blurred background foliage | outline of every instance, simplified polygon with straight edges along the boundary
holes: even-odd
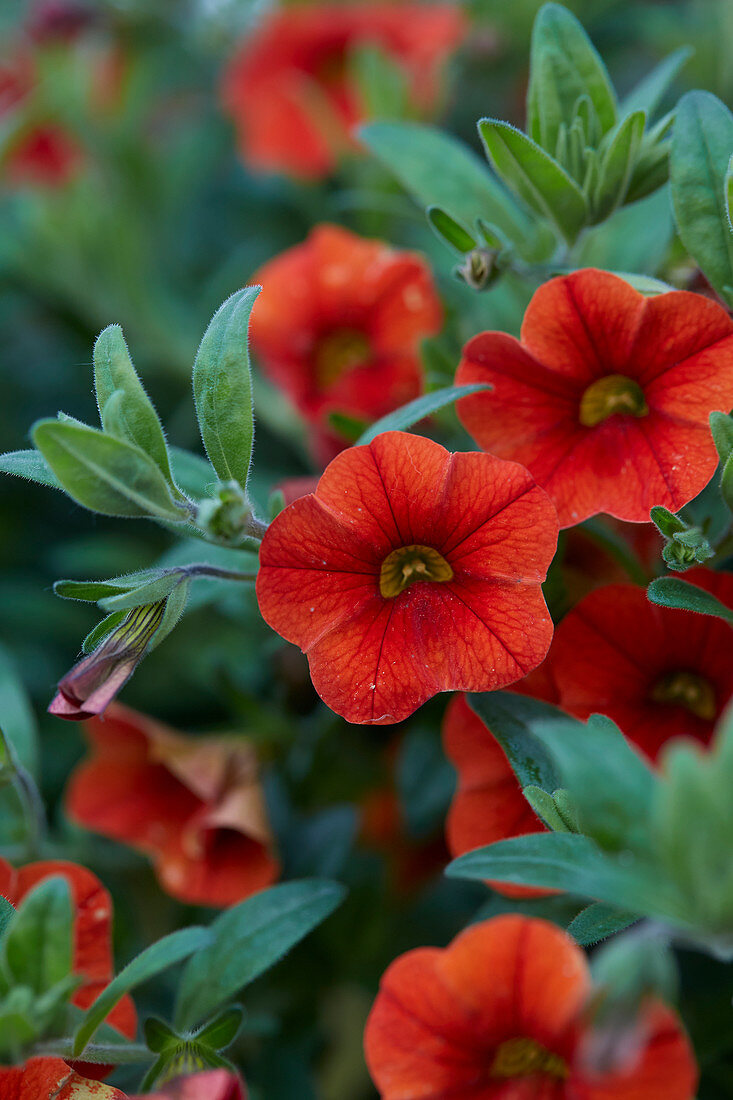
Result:
[[[327,182],[303,184],[278,176],[252,176],[237,157],[232,125],[219,106],[218,81],[233,46],[268,4],[258,0],[98,0],[79,6],[89,18],[74,38],[51,34],[32,44],[39,80],[27,103],[26,125],[40,118],[62,124],[83,151],[83,169],[61,188],[0,182],[0,449],[24,448],[28,424],[59,409],[87,420],[94,415],[90,355],[97,332],[110,322],[121,322],[135,362],[176,446],[199,449],[190,391],[190,365],[209,318],[223,298],[248,282],[261,262],[304,238],[316,222],[333,221],[430,255],[448,311],[445,332],[425,349],[429,382],[449,384],[464,339],[483,328],[517,332],[532,286],[507,278],[488,294],[477,295],[450,277],[451,258],[418,209],[373,158],[355,155]],[[254,739],[265,762],[265,788],[287,876],[319,874],[341,878],[352,892],[344,907],[248,994],[245,1027],[237,1048],[255,1099],[372,1097],[361,1055],[362,1026],[380,974],[392,957],[418,943],[445,942],[480,910],[483,915],[517,907],[478,885],[443,880],[442,822],[454,781],[438,739],[444,701],[435,700],[399,730],[349,726],[316,701],[303,659],[262,624],[251,592],[209,580],[178,630],[143,665],[125,692],[124,702],[186,731],[236,730]],[[0,704],[26,738],[40,724],[41,772],[56,852],[96,869],[115,895],[117,948],[120,961],[170,928],[198,917],[161,893],[146,862],[126,849],[75,831],[64,819],[59,798],[70,768],[84,751],[81,730],[44,714],[56,681],[69,667],[94,619],[94,609],[54,598],[50,585],[59,577],[105,577],[146,567],[170,550],[170,536],[148,522],[125,524],[85,512],[60,494],[5,477],[0,492]],[[669,95],[670,105],[687,88],[707,88],[733,107],[733,5],[727,0],[566,0],[583,22],[622,95],[668,53],[685,44],[695,49]],[[479,149],[475,120],[486,114],[523,125],[531,25],[541,0],[474,0],[466,5],[473,31],[453,61],[440,124]],[[674,240],[666,190],[620,213],[582,241],[583,262],[659,275],[680,286],[694,278]],[[699,1100],[718,1098],[733,1090],[731,1034],[720,1035],[719,1016],[731,998],[731,969],[687,954],[682,958],[682,1010],[706,1071]],[[260,378],[254,488],[260,502],[283,477],[312,473],[297,417]],[[0,6],[1,65],[30,47],[35,4],[5,0]],[[566,923],[582,905],[564,898],[524,904],[528,910]],[[457,447],[465,441],[451,412],[437,422],[437,435]],[[5,826],[5,854],[13,855],[11,821]],[[142,992],[144,1009],[164,1011],[162,1006]],[[0,144],[10,140],[0,113]]]

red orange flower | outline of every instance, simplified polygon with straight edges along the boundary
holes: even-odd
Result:
[[[70,1068],[63,1060],[55,1058],[33,1058],[20,1067],[0,1068],[0,1095],[3,1100],[127,1100],[124,1094],[115,1088],[83,1077]]]
[[[365,114],[356,85],[349,72],[349,58],[354,49],[366,45],[379,47],[399,64],[405,74],[414,106],[422,110],[431,108],[438,94],[440,66],[464,36],[465,21],[459,5],[444,4],[337,3],[311,4],[272,13],[244,43],[225,72],[222,89],[223,103],[236,124],[243,159],[256,170],[282,171],[316,179],[331,171],[341,154],[352,145],[351,130]]]
[[[660,504],[675,512],[700,492],[715,471],[717,457],[708,426],[709,412],[733,407],[733,320],[721,306],[698,295],[677,291],[646,298],[618,276],[590,269],[550,280],[536,292],[525,314],[520,341],[499,331],[481,334],[468,342],[456,378],[457,383],[488,382],[494,391],[469,396],[458,403],[459,417],[483,449],[526,465],[555,502],[562,527],[571,526],[601,511],[632,522],[648,521],[651,506]]]
[[[553,628],[540,587],[556,546],[557,522],[551,503],[522,467],[479,453],[451,454],[428,438],[388,431],[367,445],[343,451],[326,469],[315,493],[296,500],[271,523],[261,547],[257,594],[263,618],[284,637],[307,652],[313,684],[327,705],[351,722],[385,724],[401,721],[436,692],[452,690],[488,691],[516,681],[541,662],[549,646]]]
[[[652,761],[671,737],[688,736],[707,743],[721,714],[733,694],[733,665],[730,659],[730,628],[722,621],[709,616],[655,606],[647,600],[645,590],[632,585],[610,585],[591,592],[562,621],[556,631],[549,662],[561,707],[582,719],[595,712],[607,714]],[[728,606],[733,607],[733,575],[700,568],[685,573],[685,579],[710,591]]]
[[[151,855],[162,887],[181,901],[226,907],[271,884],[278,874],[253,748],[239,737],[188,738],[117,704],[109,710],[105,721],[96,718],[85,724],[93,755],[72,774],[67,793],[68,814],[81,825],[133,846]]]
[[[117,1089],[82,1077],[59,1058],[33,1058],[20,1067],[0,1068],[0,1095],[3,1100],[136,1100]],[[224,1070],[215,1070],[200,1073],[171,1082],[163,1090],[147,1095],[147,1100],[246,1100],[247,1094],[243,1084],[237,1076]]]
[[[265,372],[306,417],[314,429],[317,454],[325,462],[346,444],[328,424],[328,414],[334,410],[370,422],[419,395],[422,387],[418,342],[440,329],[442,312],[427,264],[418,254],[394,250],[381,242],[365,239],[337,226],[316,226],[306,241],[273,258],[254,277],[264,287],[252,317],[251,338]]]
[[[689,1043],[675,1014],[660,1002],[648,1001],[637,1024],[638,1051],[604,1074],[588,1066],[590,976],[584,954],[565,932],[546,922],[510,914],[468,928],[445,949],[420,948],[400,957],[387,969],[365,1030],[366,1060],[382,1100],[586,1100],[692,1100],[698,1076]]]

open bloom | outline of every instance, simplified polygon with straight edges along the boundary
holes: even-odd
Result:
[[[524,468],[478,452],[451,454],[428,438],[388,431],[366,445],[344,451],[326,468],[315,493],[296,500],[273,521],[261,545],[257,595],[263,618],[286,639],[299,645],[308,656],[313,684],[327,705],[351,722],[385,724],[401,721],[436,692],[452,690],[488,691],[516,681],[543,661],[554,630],[540,587],[557,544],[557,520],[551,503]]]
[[[592,1068],[588,1041],[591,1035],[587,1012],[592,991],[588,966],[582,950],[559,928],[540,920],[508,914],[467,928],[446,949],[420,948],[398,958],[385,973],[365,1031],[366,1063],[383,1100],[574,1100],[692,1100],[698,1076],[689,1043],[675,1014],[660,1002],[648,1001],[636,1023],[634,1048],[618,1052],[613,1067],[605,1072]]]
[[[605,586],[590,593],[562,620],[556,631],[549,662],[557,689],[559,706],[582,719],[593,713],[607,714],[650,759],[655,760],[662,746],[673,736],[689,736],[707,744],[724,709],[733,694],[733,671],[730,626],[711,616],[656,606],[648,601],[645,590],[630,584]],[[696,567],[685,574],[685,579],[711,592],[726,605],[733,608],[733,575]]]
[[[253,749],[244,739],[231,736],[193,738],[184,736],[117,704],[104,721],[94,718],[86,727],[93,754],[73,772],[66,795],[69,817],[85,827],[142,850],[152,857],[161,886],[175,897],[194,904],[229,906],[275,881],[278,871]]]
[[[462,422],[484,450],[525,464],[556,504],[561,527],[572,526],[601,511],[634,522],[648,521],[652,505],[663,505],[675,513],[700,492],[715,471],[717,456],[707,423],[711,410],[728,411],[733,405],[733,320],[721,306],[698,295],[677,291],[646,298],[617,276],[589,268],[548,281],[535,294],[524,317],[520,341],[499,331],[480,334],[466,344],[456,383],[488,382],[494,391],[467,396],[456,406]]]
[[[451,700],[446,711],[443,727],[443,740],[446,754],[457,770],[458,782],[446,821],[446,838],[453,857],[510,837],[545,831],[545,827],[523,795],[521,787],[501,746],[461,694]],[[519,885],[489,882],[497,891],[510,897],[534,897],[547,895],[548,891]],[[545,694],[532,692],[535,696],[555,701]]]
[[[311,424],[319,457],[326,461],[346,444],[328,423],[329,412],[344,413],[361,420],[373,421],[419,395],[423,386],[418,343],[439,330],[443,314],[426,261],[416,253],[395,250],[382,242],[366,239],[337,226],[323,225],[314,228],[306,241],[276,256],[253,277],[263,288],[251,321],[251,341],[266,374],[290,399]]]
[[[405,74],[413,107],[429,111],[437,98],[441,65],[462,39],[466,23],[459,6],[448,3],[436,4],[366,2],[346,4],[334,2],[310,4],[271,13],[242,45],[225,72],[222,89],[223,103],[236,124],[242,157],[249,166],[261,171],[282,171],[316,179],[331,171],[341,155],[352,146],[351,130],[365,115],[358,88],[350,70],[350,57],[359,47],[378,47],[396,61]]]

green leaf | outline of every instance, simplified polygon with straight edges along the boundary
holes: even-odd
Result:
[[[677,533],[686,532],[689,526],[679,517],[671,512],[663,506],[653,506],[650,511],[650,517],[652,521],[658,529],[665,537],[670,538]]]
[[[385,50],[368,42],[350,50],[348,60],[350,70],[360,97],[362,117],[380,119],[398,119],[406,114],[409,106],[409,94],[405,71]]]
[[[20,764],[32,775],[37,775],[39,758],[38,727],[33,708],[13,657],[5,646],[0,645],[0,727],[11,748],[12,753]]]
[[[733,625],[733,612],[712,594],[697,586],[675,577],[664,576],[654,580],[648,585],[647,596],[651,602],[660,606],[692,611],[697,613],[715,616]]]
[[[172,484],[172,478],[166,442],[162,426],[154,407],[146,393],[132,363],[120,325],[110,325],[101,332],[94,346],[94,383],[97,402],[104,430],[122,440],[137,446],[154,461],[167,481]]]
[[[123,611],[108,615],[101,621],[87,634],[82,643],[82,652],[85,654],[91,653],[116,627],[126,619],[127,613]]]
[[[80,1055],[96,1031],[123,996],[135,988],[197,952],[204,954],[211,944],[212,936],[207,928],[192,926],[172,933],[151,945],[126,966],[101,993],[87,1011],[74,1036],[73,1053],[75,1058]]]
[[[243,1022],[244,1012],[240,1006],[235,1005],[227,1008],[218,1014],[196,1033],[196,1039],[198,1043],[205,1044],[217,1051],[225,1049],[233,1042],[240,1030]]]
[[[466,697],[470,707],[484,723],[502,747],[522,787],[535,786],[550,794],[562,786],[560,774],[552,755],[531,727],[520,701],[522,697],[506,692],[491,692],[479,694],[472,693]],[[562,712],[554,711],[559,718]]]
[[[242,487],[246,487],[251,462],[254,430],[252,387],[248,345],[249,317],[261,287],[246,287],[228,298],[215,314],[206,331],[199,347],[193,369],[194,398],[202,439],[213,468],[222,481],[236,480]]]
[[[158,575],[153,577],[141,585],[123,593],[118,592],[113,595],[104,597],[99,600],[99,605],[101,609],[107,612],[123,611],[147,604],[151,604],[167,598],[177,586],[182,583],[183,577],[179,572],[171,571],[159,571]]]
[[[535,20],[532,35],[527,113],[527,130],[533,139],[551,154],[555,153],[561,123],[569,127],[575,116],[577,100],[585,95],[589,98],[604,134],[614,126],[617,116],[616,97],[603,61],[593,46],[580,22],[567,9],[556,3],[547,3],[540,10]]]
[[[414,123],[372,123],[361,128],[358,135],[362,141],[423,207],[439,206],[460,224],[471,226],[480,218],[499,227],[516,244],[526,260],[543,259],[553,250],[553,236],[533,221],[495,178],[471,149],[453,137],[431,127]]]
[[[28,894],[12,917],[3,938],[1,955],[3,968],[14,980],[14,984],[29,986],[37,995],[46,992],[68,977],[72,968],[73,937],[72,933],[73,915],[69,885],[64,877],[52,876],[42,881]]]
[[[100,581],[81,581],[62,579],[55,582],[53,588],[55,594],[63,598],[95,603],[109,596],[113,596],[136,589],[151,579],[161,575],[162,570],[150,569]]]
[[[56,489],[63,489],[63,487],[39,451],[32,449],[5,453],[0,455],[0,472],[23,478],[44,486]]]
[[[447,866],[447,876],[483,881],[490,880],[559,890],[600,901],[644,915],[666,915],[679,918],[684,911],[684,903],[672,885],[654,877],[649,866],[624,852],[624,861],[607,855],[587,836],[549,832],[514,837],[465,854]]]
[[[490,385],[474,383],[469,385],[448,387],[433,391],[412,401],[377,421],[366,429],[356,442],[356,446],[366,444],[383,432],[405,430],[435,412],[472,393],[493,389]]]
[[[107,515],[157,518],[179,522],[183,517],[181,511],[175,506],[165,479],[153,461],[137,447],[89,427],[50,419],[37,422],[32,429],[33,440],[68,494],[78,503],[92,511]]]
[[[638,918],[635,914],[623,912],[612,906],[600,902],[596,902],[581,911],[568,925],[567,932],[582,946],[591,946],[625,929],[635,922]]]
[[[592,207],[594,219],[598,221],[604,220],[623,202],[626,195],[643,137],[646,118],[642,110],[627,116],[619,126],[604,153],[601,162],[599,179],[593,197]]]
[[[617,209],[606,221],[587,230],[573,252],[577,267],[593,267],[617,273],[623,272],[635,274],[623,276],[634,285],[641,276],[654,276],[664,261],[674,235],[674,222],[667,188],[662,188],[643,200]],[[649,287],[654,293],[672,288],[656,279]]]
[[[462,254],[472,251],[476,246],[477,242],[456,220],[438,206],[430,206],[427,211],[428,220],[438,236],[458,252]]]
[[[187,605],[191,586],[190,578],[184,578],[173,590],[167,598],[162,621],[151,642],[150,647],[151,651],[159,646],[175,627],[178,623],[184,612]]]
[[[172,446],[169,453],[174,478],[182,491],[195,500],[200,500],[210,495],[216,484],[216,479],[209,463],[200,456]]]
[[[709,420],[712,436],[721,462],[725,464],[733,452],[733,417],[721,412],[715,411],[710,414]]]
[[[573,243],[588,219],[588,208],[582,191],[566,171],[536,143],[509,123],[483,118],[479,123],[479,130],[488,156],[497,172],[531,208],[554,223],[568,242]]]
[[[14,907],[4,896],[0,895],[0,942],[1,942],[10,925],[16,911]]]
[[[179,989],[175,1018],[176,1027],[188,1028],[205,1018],[280,959],[297,943],[334,911],[343,900],[346,890],[339,884],[323,880],[312,879],[285,883],[257,894],[219,916],[210,927],[213,942],[195,955],[185,969]]]
[[[722,496],[729,510],[733,513],[733,452],[724,463],[722,471],[720,486]]]
[[[651,118],[662,98],[682,67],[694,52],[690,47],[684,46],[674,51],[641,80],[623,100],[620,106],[620,115],[623,117],[636,111],[646,111],[647,118]]]
[[[727,171],[733,145],[733,116],[726,106],[709,92],[693,91],[682,97],[676,111],[670,166],[673,203],[680,237],[686,249],[716,289],[722,293],[726,286],[733,286],[733,238],[728,221],[725,185]]]

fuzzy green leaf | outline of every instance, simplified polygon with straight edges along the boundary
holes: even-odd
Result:
[[[582,946],[591,946],[627,928],[638,919],[636,915],[618,910],[613,906],[600,902],[596,902],[584,909],[572,920],[567,929],[568,933]]]
[[[508,123],[499,120],[483,119],[479,123],[479,130],[488,156],[498,174],[534,210],[554,223],[568,242],[573,243],[588,219],[588,208],[583,192],[562,166],[526,135]]]
[[[131,517],[151,517],[173,521],[182,520],[182,513],[175,505],[165,479],[153,460],[137,447],[84,425],[49,419],[37,422],[32,429],[33,440],[67,493],[79,504],[100,514]]]
[[[598,183],[593,198],[593,214],[596,221],[604,220],[623,202],[626,195],[642,140],[646,121],[644,112],[639,111],[627,116],[617,129],[602,158]]]
[[[664,576],[653,580],[649,585],[647,591],[648,598],[652,603],[665,607],[687,610],[717,617],[733,625],[733,612],[712,594],[693,584],[675,577]]]
[[[212,465],[221,481],[236,480],[244,489],[248,479],[253,448],[254,426],[252,386],[248,342],[249,321],[252,308],[261,288],[250,286],[237,292],[224,302],[212,319],[200,344],[193,369],[194,398],[202,439]]]
[[[68,977],[72,968],[72,928],[73,916],[69,885],[64,877],[52,876],[40,882],[25,898],[18,909],[12,916],[2,942],[2,966],[18,985],[28,986],[37,994],[43,994]]]
[[[191,926],[169,934],[147,948],[125,967],[97,998],[87,1011],[74,1036],[73,1055],[78,1058],[99,1027],[122,997],[133,989],[197,952],[203,954],[212,942],[212,936],[207,928]]]
[[[331,881],[312,879],[282,884],[255,895],[219,916],[210,927],[213,942],[194,956],[187,965],[180,984],[175,1019],[177,1028],[190,1028],[208,1016],[281,958],[340,905],[345,895],[345,888]]]
[[[722,293],[733,284],[733,239],[727,214],[726,177],[733,146],[733,116],[726,106],[709,92],[693,91],[682,97],[676,111],[670,166],[673,203],[680,237],[686,249],[716,289]]]
[[[101,332],[94,346],[94,383],[97,402],[104,431],[137,446],[154,461],[167,481],[172,483],[167,447],[163,429],[154,407],[145,391],[132,363],[120,325],[110,325]]]
[[[464,254],[476,248],[476,240],[465,230],[463,226],[438,206],[430,206],[427,211],[428,220],[438,236],[458,252]]]
[[[7,452],[0,455],[0,473],[6,473],[10,475],[17,476],[44,486],[56,489],[63,489],[63,487],[40,452],[34,449]]]

